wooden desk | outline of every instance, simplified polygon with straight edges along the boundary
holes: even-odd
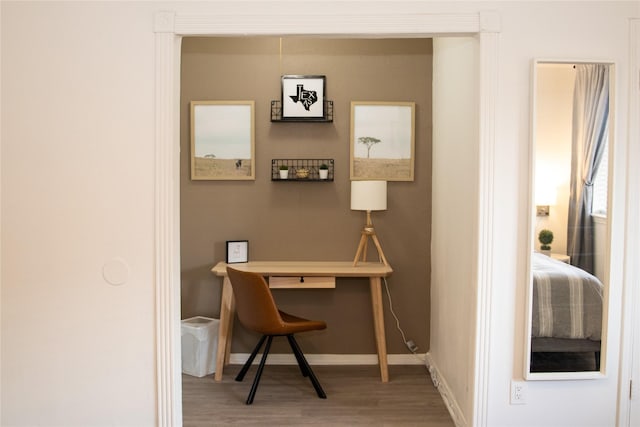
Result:
[[[232,268],[248,272],[252,272],[271,277],[323,277],[331,279],[337,277],[365,277],[369,278],[376,344],[382,382],[388,382],[388,372],[386,342],[384,324],[381,278],[390,275],[393,270],[381,263],[366,263],[360,262],[357,266],[353,266],[353,262],[278,261],[253,261],[246,263],[231,264]],[[227,263],[219,262],[211,271],[218,276],[223,277],[218,343],[215,376],[215,381],[221,381],[224,365],[228,364],[231,344],[233,319],[235,310],[232,288],[226,273]],[[307,283],[304,287],[293,284],[288,288],[308,288],[314,286]],[[325,287],[326,281],[320,280],[318,287]]]

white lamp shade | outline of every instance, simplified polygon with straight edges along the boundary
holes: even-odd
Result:
[[[537,175],[536,174],[535,187],[535,204],[545,206],[557,204],[557,200],[558,186],[552,172],[550,171],[546,171]]]
[[[387,210],[387,181],[375,180],[373,181],[351,181],[351,209],[355,210],[372,211]]]
[[[549,186],[547,187],[540,187],[536,188],[535,195],[535,201],[536,205],[542,205],[546,206],[551,205],[557,205],[557,188]]]

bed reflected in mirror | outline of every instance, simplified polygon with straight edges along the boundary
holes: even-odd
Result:
[[[528,266],[528,303],[526,379],[593,378],[604,374],[606,291],[608,277],[609,231],[608,217],[609,179],[609,153],[612,146],[610,101],[612,94],[612,63],[536,61],[534,65],[532,145],[531,218],[531,248]]]

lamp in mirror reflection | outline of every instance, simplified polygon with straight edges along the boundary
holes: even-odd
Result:
[[[537,216],[549,216],[550,212],[550,206],[556,205],[557,201],[557,186],[552,183],[548,178],[547,180],[538,180],[535,193],[536,213]]]
[[[387,181],[373,180],[369,181],[351,181],[351,210],[358,210],[366,212],[366,222],[361,232],[361,236],[357,251],[352,265],[356,266],[360,261],[365,262],[367,251],[368,239],[371,238],[377,250],[380,262],[388,266],[388,263],[375,232],[371,219],[371,211],[382,211],[387,209]]]

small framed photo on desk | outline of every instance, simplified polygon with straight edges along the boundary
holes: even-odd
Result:
[[[235,241],[226,241],[226,264],[240,263],[244,263],[248,262],[248,240],[239,240]]]

